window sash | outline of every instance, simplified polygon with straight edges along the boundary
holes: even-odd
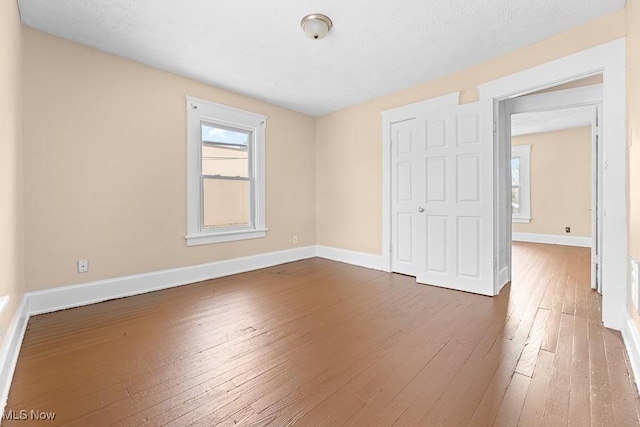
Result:
[[[268,230],[266,226],[265,197],[265,135],[267,116],[187,96],[187,233],[186,238],[187,246],[191,246],[265,237]],[[250,193],[249,211],[250,225],[203,227],[205,221],[211,223],[211,217],[205,220],[203,211],[204,207],[203,186],[205,179],[210,185],[217,180],[233,181],[239,186],[246,182],[244,194]],[[203,166],[203,154],[207,155],[205,147],[221,147],[219,148],[246,150],[246,159],[242,166],[224,167],[224,160],[221,168],[209,167],[213,162]],[[202,125],[248,134],[247,139],[237,136],[220,134],[220,138]],[[210,141],[203,141],[203,132],[208,132],[204,137]],[[214,199],[216,190],[207,189],[212,192]],[[227,176],[241,173],[244,176]],[[227,152],[222,157],[233,156]],[[233,205],[237,199],[229,199]],[[212,212],[211,206],[207,206],[208,212]],[[229,218],[233,219],[234,213]]]
[[[512,222],[521,223],[528,223],[531,221],[530,176],[530,145],[521,145],[519,146],[513,146],[511,155],[512,165],[514,158],[518,160],[517,172],[518,174],[518,183],[513,185],[513,176],[511,182],[512,194],[514,189],[518,189],[518,213],[513,212],[513,205],[511,208]],[[513,166],[511,172],[513,175]]]

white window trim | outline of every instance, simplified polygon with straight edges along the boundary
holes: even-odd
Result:
[[[265,133],[267,116],[234,108],[193,97],[187,96],[187,230],[186,240],[188,246],[209,244],[265,237],[268,230],[265,219]],[[252,164],[254,181],[252,199],[252,226],[245,226],[234,228],[223,228],[208,230],[202,229],[201,164],[201,119],[214,123],[252,131]]]
[[[528,145],[512,146],[511,153],[512,158],[516,157],[520,158],[520,215],[512,215],[512,223],[531,223],[530,171],[530,151],[531,145],[527,144]]]

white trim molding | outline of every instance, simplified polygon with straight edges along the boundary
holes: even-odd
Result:
[[[307,246],[299,248],[213,262],[209,263],[113,278],[31,292],[26,293],[28,315],[35,315],[97,303],[105,301],[199,282],[251,271],[310,258],[318,257],[378,270],[385,270],[381,255],[370,254],[325,246]]]
[[[174,287],[227,276],[309,258],[316,257],[314,245],[300,248],[287,250],[184,267],[132,275],[37,291],[28,292],[28,310],[30,315],[46,313],[100,302]]]
[[[265,145],[267,116],[235,108],[186,95],[187,126],[187,233],[185,237],[187,246],[192,246],[265,237],[267,232],[265,213]],[[242,179],[249,184],[249,212],[248,223],[238,226],[205,228],[204,217],[205,205],[204,180],[205,176],[209,179],[232,179],[232,177],[211,176],[203,175],[203,142],[202,125],[233,131],[247,135],[248,165],[248,176]]]
[[[621,38],[481,85],[479,85],[480,100],[492,99],[496,101],[505,100],[570,81],[602,73],[603,79],[602,108],[602,160],[606,166],[602,173],[602,198],[604,213],[602,222],[602,319],[606,327],[621,330],[624,322],[623,313],[626,308],[628,261],[627,190],[627,148],[625,67],[626,55],[625,39]]]
[[[518,242],[522,242],[537,243],[558,245],[582,247],[592,247],[592,238],[590,237],[563,235],[544,234],[536,233],[514,232],[512,234],[512,240]]]
[[[6,406],[11,385],[22,343],[26,329],[29,316],[27,305],[28,297],[24,296],[16,310],[8,331],[2,342],[2,346],[0,350],[0,413],[4,413]]]
[[[384,256],[317,245],[216,262],[109,279],[26,293],[17,309],[0,351],[0,410],[4,411],[23,339],[30,316],[99,302],[198,282],[310,258],[318,257],[377,270],[384,270]],[[640,377],[640,336],[627,310],[626,319],[622,333],[637,384]],[[503,287],[508,281],[506,274],[501,280]]]
[[[343,249],[323,246],[318,245],[316,255],[318,257],[345,263],[376,270],[387,271],[385,267],[383,255],[377,255]]]
[[[315,257],[319,257],[377,270],[383,270],[382,256],[323,246],[307,246],[304,247],[209,263],[114,278],[29,292],[24,295],[0,348],[0,411],[4,411],[28,320],[32,316],[106,301],[199,282],[246,272]]]
[[[628,310],[625,310],[624,315],[625,319],[621,333],[622,333],[623,340],[625,345],[632,369],[637,390],[640,390],[640,334]]]

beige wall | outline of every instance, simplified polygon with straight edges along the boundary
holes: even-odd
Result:
[[[21,144],[22,140],[20,95],[21,89],[21,33],[19,15],[15,0],[0,0],[0,296],[10,295],[9,306],[0,320],[0,326],[6,332],[24,291],[22,232],[22,161]]]
[[[299,236],[299,245],[318,244],[376,254],[381,251],[382,171],[381,110],[461,90],[461,103],[478,100],[477,85],[626,35],[624,10],[599,19],[523,49],[441,79],[422,84],[317,119],[234,94],[69,42],[25,27],[24,32],[24,83],[26,220],[29,225],[25,234],[28,290],[44,288],[290,248],[292,235]],[[269,115],[267,162],[267,223],[271,230],[266,239],[187,248],[185,242],[185,93]],[[89,274],[75,274],[75,261],[87,257],[91,266]],[[146,155],[153,146],[154,157]]]
[[[628,0],[626,8],[627,44],[627,68],[626,72],[627,84],[627,101],[629,133],[630,137],[629,158],[629,239],[630,254],[640,259],[640,0]],[[640,317],[630,308],[638,329],[640,330]],[[629,303],[629,308],[633,304]]]
[[[316,154],[317,244],[376,254],[381,254],[382,222],[382,148],[381,111],[414,102],[461,90],[461,103],[478,100],[478,84],[498,78],[625,36],[625,12],[621,11],[604,17],[517,51],[444,78],[429,82],[318,118],[316,122]]]
[[[591,231],[591,152],[591,127],[578,128],[513,137],[512,146],[530,145],[531,222],[527,224],[513,223],[513,232],[520,232],[591,237]],[[571,226],[571,234],[565,233],[565,226]]]
[[[27,289],[32,290],[208,262],[292,248],[292,235],[298,235],[298,246],[315,244],[315,183],[314,118],[203,84],[89,48],[25,27],[23,31],[24,53],[24,78],[23,82],[25,177],[25,249]],[[266,238],[194,247],[186,247],[186,94],[267,115],[266,163],[267,177],[267,225],[270,229]],[[90,273],[76,274],[76,260],[87,258],[90,263]]]

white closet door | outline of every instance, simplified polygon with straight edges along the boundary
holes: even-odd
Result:
[[[417,271],[417,282],[487,295],[495,295],[494,216],[494,169],[493,102],[483,101],[418,115],[414,125],[417,129],[412,133],[420,137],[420,141],[413,143],[420,146],[410,150],[413,156],[411,177],[416,181],[409,190],[403,188],[404,194],[411,202],[416,214],[411,223],[411,229],[402,232],[412,234],[412,261]],[[401,234],[397,237],[408,247]],[[408,203],[405,208],[408,212],[411,207]]]

